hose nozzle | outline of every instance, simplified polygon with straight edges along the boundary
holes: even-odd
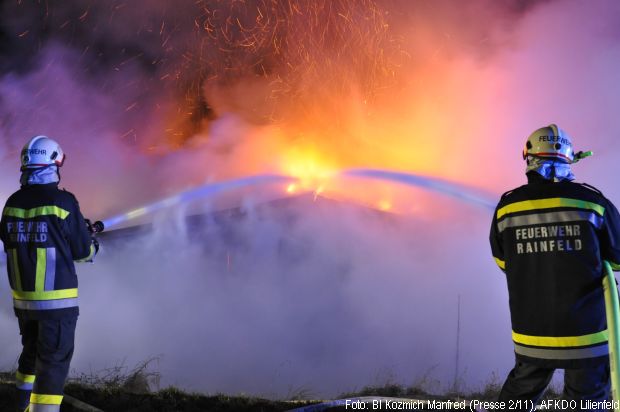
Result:
[[[94,235],[94,234],[102,232],[105,228],[103,222],[99,221],[95,221],[93,224],[89,219],[85,219],[86,224],[89,232]]]

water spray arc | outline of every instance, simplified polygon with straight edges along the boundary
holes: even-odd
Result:
[[[419,187],[444,194],[465,202],[481,207],[487,210],[494,211],[497,202],[483,195],[475,193],[474,189],[455,183],[436,178],[407,173],[378,169],[350,169],[341,172],[340,175],[346,177],[354,177],[367,178],[390,181],[411,186]]]
[[[119,215],[113,216],[101,221],[102,225],[108,230],[126,222],[157,211],[180,204],[188,203],[197,199],[218,195],[236,189],[259,185],[279,183],[290,183],[298,181],[298,177],[272,174],[263,174],[215,183],[206,184],[163,199]],[[465,186],[436,178],[407,173],[376,169],[348,169],[335,174],[334,177],[350,177],[383,180],[418,187],[448,195],[457,199],[492,211],[495,207],[494,201],[481,195],[476,194],[474,190]]]
[[[200,198],[212,196],[236,189],[257,185],[273,183],[285,183],[297,179],[281,175],[276,175],[264,174],[220,182],[206,184],[163,199],[125,213],[110,217],[102,221],[103,226],[107,229],[113,228],[121,224],[139,217],[156,212],[160,210],[180,204],[187,203]]]

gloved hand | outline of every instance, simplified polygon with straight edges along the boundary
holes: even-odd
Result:
[[[91,219],[84,219],[84,220],[86,224],[87,229],[89,232],[89,233],[93,234],[94,232],[93,226],[91,221],[89,220]]]
[[[95,248],[95,256],[98,253],[100,246],[98,241],[94,236],[92,239],[92,243]]]

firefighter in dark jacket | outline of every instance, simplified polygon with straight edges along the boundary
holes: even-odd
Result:
[[[59,169],[63,164],[65,156],[59,145],[53,140],[45,136],[36,136],[25,145],[21,153],[21,189],[9,197],[3,210],[0,225],[0,235],[7,257],[7,266],[15,313],[18,319],[23,349],[17,365],[18,411],[47,412],[59,411],[63,395],[63,390],[74,348],[74,339],[78,310],[78,282],[73,261],[90,261],[97,252],[98,245],[89,232],[76,199],[71,193],[59,189]]]
[[[520,409],[530,409],[540,399],[556,368],[564,369],[564,398],[577,401],[589,399],[595,401],[607,400],[609,395],[609,366],[605,306],[602,284],[603,274],[603,260],[609,260],[614,270],[620,269],[620,217],[615,206],[596,189],[586,184],[574,183],[571,164],[592,153],[574,153],[570,137],[554,124],[534,131],[527,140],[523,155],[527,162],[526,171],[528,183],[503,195],[495,211],[490,234],[491,249],[496,263],[506,273],[516,364],[506,379],[500,394],[500,401],[521,400]]]

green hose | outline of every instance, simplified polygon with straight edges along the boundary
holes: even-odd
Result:
[[[603,280],[603,285],[605,301],[608,335],[611,383],[611,393],[614,404],[614,411],[620,411],[620,407],[616,407],[620,400],[619,386],[620,384],[620,325],[620,307],[616,280],[610,264],[606,261],[603,261],[605,273]]]

